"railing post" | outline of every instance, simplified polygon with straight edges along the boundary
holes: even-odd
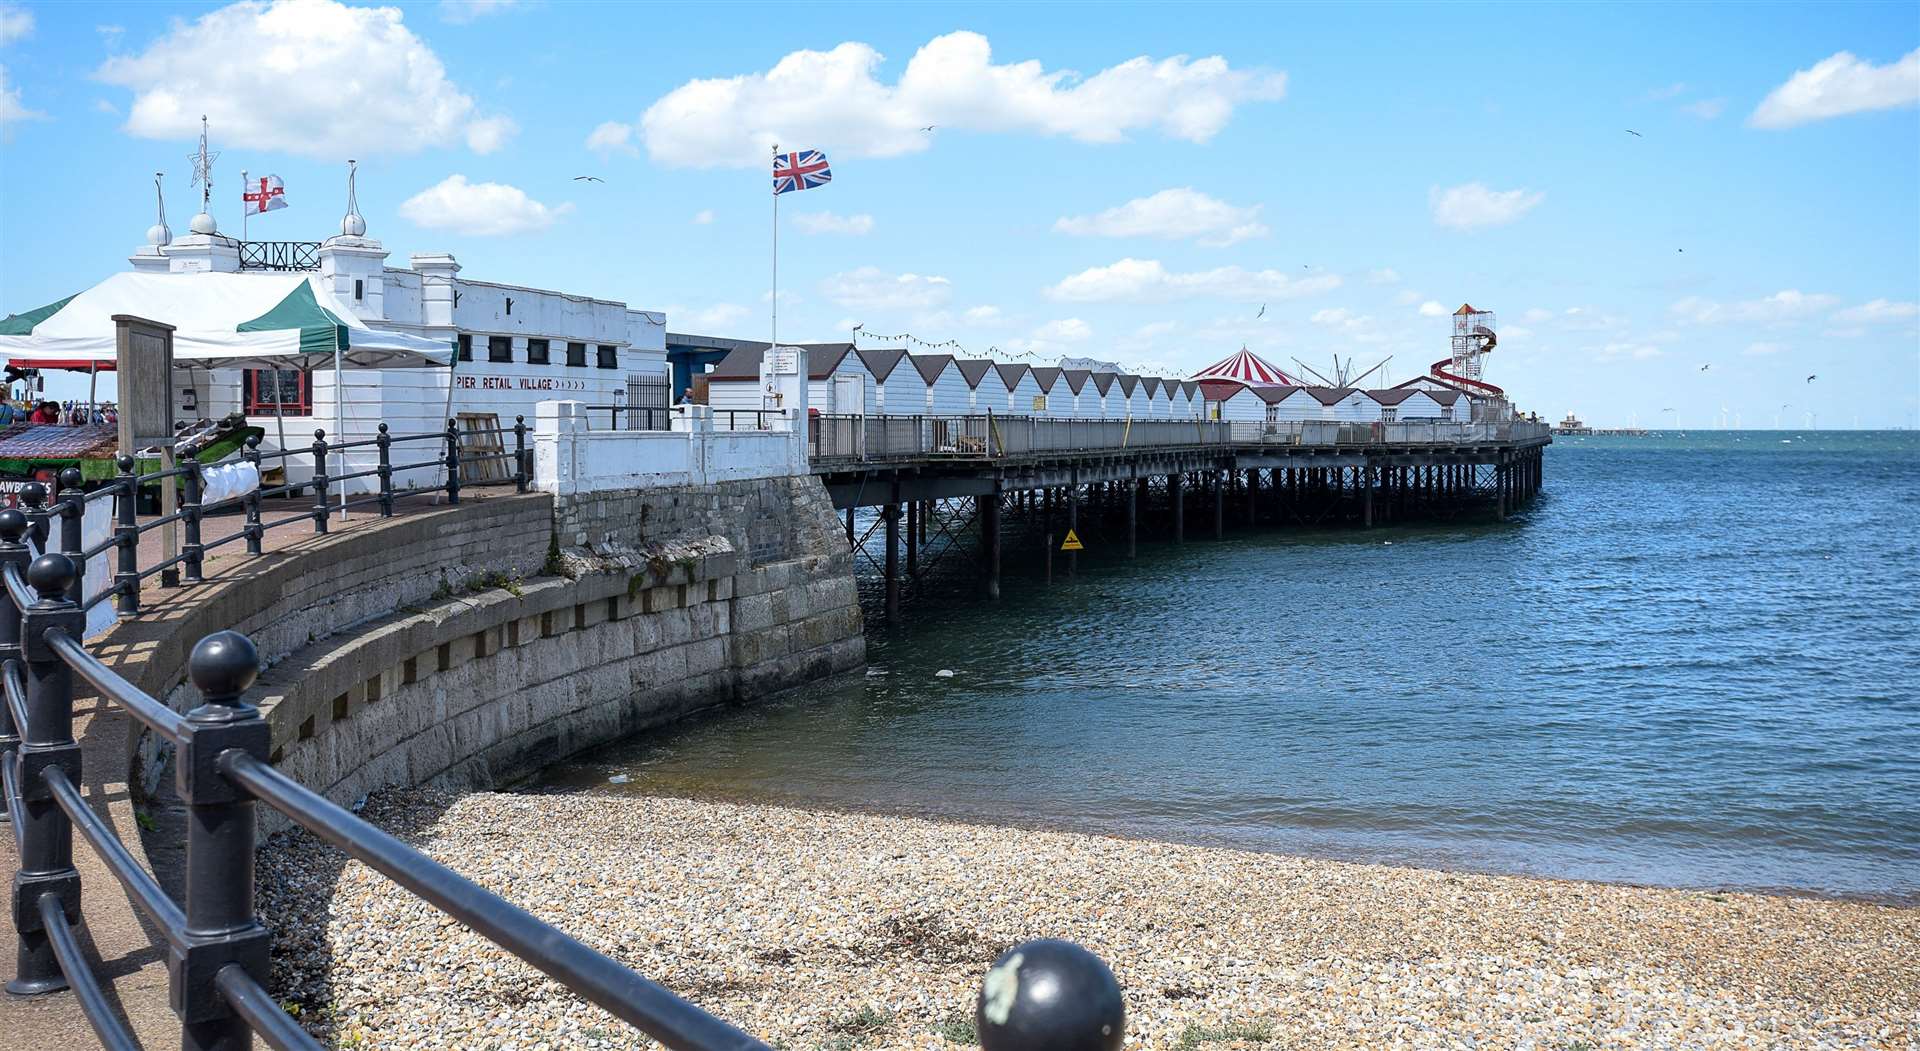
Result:
[[[69,598],[76,602],[84,601],[85,558],[79,553],[83,550],[83,519],[85,511],[85,495],[81,488],[83,478],[79,469],[70,467],[59,472],[60,492],[57,513],[61,519],[59,551],[68,555],[75,565],[76,577],[70,588]]]
[[[393,513],[393,498],[391,455],[390,451],[391,441],[388,425],[383,422],[378,425],[375,439],[378,457],[377,474],[379,486],[379,505],[381,517],[391,517]]]
[[[13,762],[24,818],[20,832],[20,869],[13,878],[13,921],[19,936],[15,978],[6,986],[9,992],[24,996],[67,988],[38,907],[45,894],[57,894],[69,923],[78,923],[81,908],[79,875],[72,865],[72,828],[42,775],[49,768],[60,768],[73,784],[82,784],[79,747],[72,737],[72,671],[45,641],[48,633],[56,630],[80,639],[85,616],[67,594],[79,576],[71,558],[53,552],[34,559],[26,570],[27,581],[39,599],[23,612],[20,639],[25,673],[27,726],[22,729],[22,743]]]
[[[117,482],[115,539],[117,560],[115,578],[116,606],[119,613],[131,615],[139,612],[140,583],[138,573],[138,551],[139,535],[137,517],[138,481],[135,473],[136,461],[132,455],[121,454],[117,459],[119,474]]]
[[[244,458],[254,466],[256,474],[256,483],[245,499],[245,521],[246,547],[249,555],[260,555],[263,549],[262,500],[261,490],[264,485],[264,473],[259,446],[262,438],[258,434],[247,437]]]
[[[47,542],[49,534],[48,522],[49,512],[45,506],[47,491],[43,483],[31,482],[22,487],[19,503],[25,508],[25,515],[29,524],[28,536],[30,543],[44,552],[49,549]]]
[[[196,453],[188,455],[181,465],[187,470],[184,477],[185,498],[182,508],[184,541],[182,550],[186,581],[201,582],[203,578],[204,547],[202,543],[201,521],[204,486],[201,466]]]
[[[447,475],[446,488],[449,504],[459,504],[460,476],[459,438],[456,419],[449,419],[445,433],[446,452],[445,457]]]
[[[514,428],[515,440],[515,480],[517,493],[528,492],[529,474],[526,441],[527,429],[523,415],[516,415]],[[649,409],[648,423],[651,423],[651,409]]]
[[[23,577],[32,554],[22,541],[29,527],[24,514],[15,508],[0,509],[0,573],[9,564],[15,566]],[[21,621],[22,611],[8,598],[0,601],[0,668],[7,662],[20,660]],[[20,742],[21,728],[14,725],[11,706],[0,702],[0,764],[9,763]]]
[[[254,914],[256,817],[252,798],[222,773],[222,759],[239,753],[265,762],[269,752],[270,731],[257,709],[239,699],[258,674],[258,653],[249,638],[236,632],[220,631],[201,639],[189,657],[189,676],[202,695],[202,703],[186,714],[186,733],[176,756],[176,788],[187,809],[184,909],[187,921],[182,945],[168,949],[170,1005],[182,1021],[182,1051],[251,1051],[252,1035],[245,1021],[230,1008],[215,982],[220,971],[237,965],[264,986],[268,982],[270,936]]]
[[[313,483],[316,493],[316,502],[312,511],[315,522],[315,532],[323,534],[328,533],[328,493],[329,483],[327,469],[328,446],[325,429],[316,429],[312,450],[314,461]]]

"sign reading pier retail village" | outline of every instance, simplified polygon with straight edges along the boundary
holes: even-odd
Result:
[[[174,432],[172,385],[174,326],[126,314],[116,314],[111,317],[116,326],[116,365],[119,395],[117,438],[121,452],[129,454],[154,445],[170,447]]]

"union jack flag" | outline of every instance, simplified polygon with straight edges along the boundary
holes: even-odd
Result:
[[[773,191],[775,195],[822,186],[831,180],[831,173],[826,155],[813,149],[775,155],[773,174]]]

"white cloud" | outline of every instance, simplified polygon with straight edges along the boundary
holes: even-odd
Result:
[[[1524,320],[1530,323],[1537,324],[1550,320],[1554,317],[1553,312],[1540,308],[1530,308],[1522,315]]]
[[[715,212],[710,209],[704,209],[694,214],[690,222],[696,225],[709,225],[713,223],[715,219]]]
[[[1175,188],[1138,198],[1091,216],[1063,217],[1055,222],[1054,231],[1079,236],[1123,237],[1151,237],[1170,240],[1193,239],[1206,246],[1223,247],[1244,240],[1268,236],[1269,228],[1258,221],[1260,206],[1237,207],[1190,188]]]
[[[501,116],[478,119],[468,124],[465,134],[468,147],[476,154],[484,155],[496,152],[518,131],[518,125],[509,118]]]
[[[1399,305],[1407,306],[1416,304],[1422,300],[1422,293],[1416,290],[1406,289],[1395,294],[1394,301]]]
[[[1510,325],[1500,329],[1499,336],[1502,346],[1516,340],[1528,340],[1535,334],[1533,329],[1522,325]]]
[[[1342,283],[1337,275],[1317,274],[1298,280],[1278,270],[1249,271],[1235,265],[1188,273],[1168,271],[1159,261],[1125,258],[1109,266],[1088,268],[1044,290],[1051,299],[1078,302],[1135,301],[1199,298],[1235,299],[1247,302],[1298,298],[1331,290]]]
[[[1357,315],[1344,308],[1327,308],[1315,312],[1309,318],[1313,322],[1333,329],[1354,342],[1375,343],[1383,341],[1386,337],[1378,331],[1374,318],[1367,315]]]
[[[1396,270],[1389,268],[1380,268],[1369,271],[1367,278],[1367,283],[1375,285],[1387,285],[1401,282],[1401,276]]]
[[[1861,305],[1837,311],[1833,316],[1833,321],[1851,324],[1896,322],[1911,320],[1920,315],[1920,305],[1912,302],[1892,302],[1884,298],[1878,298]]]
[[[95,99],[93,106],[94,110],[101,113],[116,117],[120,115],[120,109],[109,101],[104,99]]]
[[[13,4],[0,3],[0,47],[16,40],[23,39],[31,34],[35,26],[35,20],[32,12]]]
[[[1810,294],[1788,289],[1763,298],[1731,303],[1722,303],[1700,297],[1687,297],[1673,303],[1669,312],[1682,321],[1701,325],[1734,322],[1777,323],[1795,320],[1831,307],[1837,302],[1837,298],[1827,294]]]
[[[805,234],[836,234],[854,236],[864,236],[872,231],[874,224],[873,216],[866,214],[844,216],[828,211],[796,214],[793,218],[795,226]]]
[[[1724,111],[1726,100],[1722,98],[1697,100],[1680,106],[1682,112],[1703,120],[1711,120],[1717,118]]]
[[[864,266],[853,270],[832,275],[822,283],[822,291],[830,299],[841,306],[885,310],[933,308],[944,305],[951,296],[951,282],[945,277],[910,273],[890,274],[871,266]]]
[[[45,119],[45,114],[28,108],[23,104],[20,90],[9,86],[6,68],[0,64],[0,135],[8,132],[9,126],[20,121]]]
[[[439,9],[440,17],[445,21],[458,24],[469,23],[483,17],[504,12],[521,6],[521,0],[440,0]]]
[[[1442,226],[1466,230],[1512,223],[1544,201],[1545,193],[1519,189],[1496,192],[1478,181],[1444,189],[1437,186],[1430,188],[1430,205],[1435,223]]]
[[[1444,305],[1436,301],[1429,300],[1420,304],[1418,311],[1419,315],[1425,317],[1442,317],[1447,316],[1451,313]]]
[[[1748,119],[1749,127],[1779,129],[1849,114],[1920,104],[1920,49],[1916,49],[1894,63],[1877,67],[1843,50],[1805,70],[1801,70],[1767,96]]]
[[[1081,343],[1092,337],[1092,328],[1087,322],[1076,317],[1049,321],[1038,327],[1033,334],[1033,339],[1050,343]]]
[[[209,115],[219,145],[337,160],[385,152],[407,152],[454,143],[471,132],[476,149],[499,146],[503,118],[474,119],[475,102],[448,79],[439,57],[405,26],[397,7],[351,7],[329,0],[242,0],[189,22],[179,21],[141,54],[111,57],[95,73],[100,79],[135,92],[124,130],[144,138],[186,140],[198,137],[202,113]]]
[[[1769,356],[1784,352],[1788,349],[1784,344],[1772,342],[1753,342],[1742,352],[1747,356]]]
[[[1135,58],[1083,78],[1067,71],[1047,72],[1037,60],[994,65],[987,37],[963,30],[934,38],[912,55],[896,84],[883,83],[875,75],[884,57],[869,44],[847,41],[828,51],[798,50],[783,57],[770,70],[732,77],[688,81],[651,104],[640,119],[649,153],[658,163],[691,167],[765,165],[770,143],[818,145],[837,156],[893,156],[926,150],[935,138],[924,127],[1061,136],[1092,143],[1124,142],[1128,132],[1149,128],[1176,139],[1204,143],[1222,129],[1240,103],[1282,98],[1286,83],[1285,74],[1231,69],[1223,57]]]
[[[585,141],[585,147],[605,157],[616,152],[637,156],[639,151],[633,140],[635,129],[633,125],[615,121],[606,121],[595,127]]]
[[[1004,319],[1001,309],[997,306],[991,305],[981,305],[967,309],[962,316],[969,325],[984,326],[1002,323]]]
[[[400,214],[418,226],[476,236],[495,236],[531,233],[546,230],[558,218],[572,210],[572,204],[549,206],[532,199],[520,188],[498,183],[469,183],[464,175],[456,174],[408,199],[400,205]]]
[[[750,312],[746,306],[730,303],[719,303],[703,309],[688,309],[677,307],[670,307],[665,311],[676,331],[698,331],[710,333],[731,327],[748,317]]]
[[[1643,101],[1664,101],[1673,99],[1685,93],[1688,89],[1688,85],[1682,81],[1664,87],[1650,90],[1643,97]]]

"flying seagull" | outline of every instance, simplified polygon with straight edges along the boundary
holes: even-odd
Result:
[[[1263,317],[1266,309],[1266,304],[1263,303],[1256,315],[1256,319]]]
[[[932,132],[938,125],[929,125],[919,128],[923,132]]]
[[[604,182],[604,180],[598,177],[582,175],[574,177],[572,181],[577,181]]]
[[[1705,372],[1711,368],[1711,363],[1701,364],[1699,371]]]
[[[1636,137],[1644,137],[1642,134],[1632,129],[1625,129],[1627,133]]]
[[[1817,378],[1817,374],[1810,374],[1806,379],[1806,383],[1811,383]]]

